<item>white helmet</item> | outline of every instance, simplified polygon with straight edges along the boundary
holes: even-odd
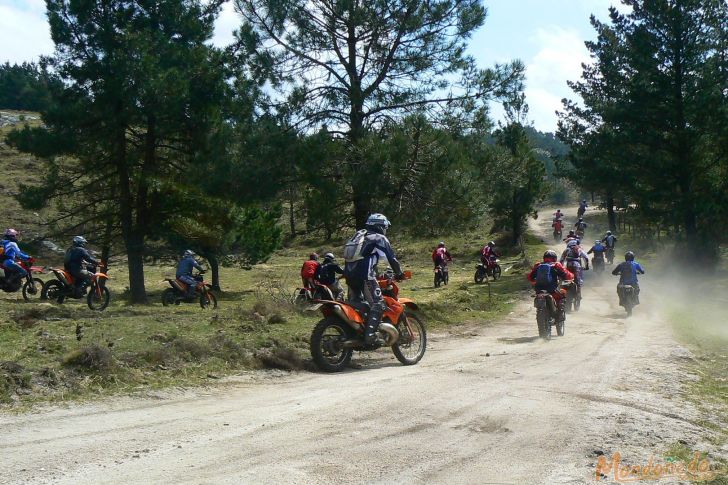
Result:
[[[573,239],[567,242],[567,248],[571,248],[578,245],[578,241]]]
[[[365,225],[370,229],[374,231],[385,235],[388,228],[391,224],[387,217],[380,213],[376,213],[369,216],[367,220]]]
[[[183,257],[190,257],[195,256],[195,253],[191,250],[187,249],[189,250],[185,250],[183,254]]]

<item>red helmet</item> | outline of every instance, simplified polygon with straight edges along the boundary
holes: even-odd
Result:
[[[20,233],[16,230],[12,228],[9,228],[5,231],[4,236],[4,237],[12,239],[16,239],[19,234]]]

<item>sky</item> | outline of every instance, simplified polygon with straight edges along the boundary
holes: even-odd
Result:
[[[489,12],[485,24],[472,38],[469,51],[481,68],[516,59],[523,61],[526,66],[526,100],[529,106],[529,119],[538,130],[546,132],[556,130],[556,110],[561,109],[561,98],[573,96],[565,81],[579,79],[581,72],[581,63],[589,61],[589,55],[583,43],[596,37],[588,18],[593,12],[599,19],[607,20],[609,5],[619,6],[619,0],[483,0]],[[37,61],[39,56],[54,52],[45,13],[45,0],[0,0],[0,63],[8,62]],[[233,30],[241,23],[230,2],[225,5],[217,22],[213,43],[222,46],[231,42]],[[498,117],[498,110],[494,109],[494,116]]]

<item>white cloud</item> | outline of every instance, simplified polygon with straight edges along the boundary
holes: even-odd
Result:
[[[589,61],[589,54],[584,44],[584,40],[577,31],[565,29],[557,26],[550,26],[536,30],[533,40],[539,44],[539,50],[527,64],[526,69],[526,98],[530,108],[529,114],[536,128],[542,131],[553,131],[556,127],[556,118],[555,111],[561,109],[561,98],[566,97],[571,97],[572,93],[566,84],[566,80],[577,80],[581,75],[582,70],[581,64]]]
[[[216,21],[214,33],[212,39],[212,44],[219,47],[224,47],[231,44],[234,39],[233,32],[240,27],[242,22],[241,18],[235,10],[234,5],[232,1],[229,1],[224,4],[219,16]]]
[[[43,2],[38,0],[31,0],[23,3],[23,7],[0,4],[0,62],[8,61],[12,63],[27,61],[37,61],[41,55],[52,54],[54,46],[50,36],[50,31],[45,14],[45,7]]]

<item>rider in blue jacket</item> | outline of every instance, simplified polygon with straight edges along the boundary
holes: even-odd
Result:
[[[350,299],[365,299],[370,306],[365,329],[365,339],[367,343],[373,343],[376,339],[376,332],[385,310],[385,305],[377,279],[377,264],[382,258],[386,258],[398,279],[403,277],[400,265],[386,236],[386,231],[391,224],[383,214],[372,214],[367,220],[365,226],[366,231],[360,253],[356,261],[347,262],[344,269],[344,273],[349,289]]]
[[[6,274],[6,284],[11,284],[18,279],[25,277],[28,271],[15,262],[16,258],[26,261],[32,257],[20,250],[17,243],[18,231],[9,227],[4,234],[4,238],[1,243],[3,248],[2,262],[2,266]]]
[[[620,305],[623,306],[623,294],[622,290],[624,286],[632,286],[635,290],[635,304],[639,304],[639,290],[640,292],[637,274],[645,274],[645,272],[641,265],[634,260],[634,254],[632,251],[628,251],[625,255],[625,261],[619,264],[612,272],[613,275],[620,275],[620,280],[617,289]]]
[[[190,250],[186,250],[183,254],[183,256],[178,265],[176,273],[176,278],[189,286],[187,288],[186,298],[194,298],[197,283],[192,275],[193,268],[201,272],[205,269],[194,259],[195,253]]]

